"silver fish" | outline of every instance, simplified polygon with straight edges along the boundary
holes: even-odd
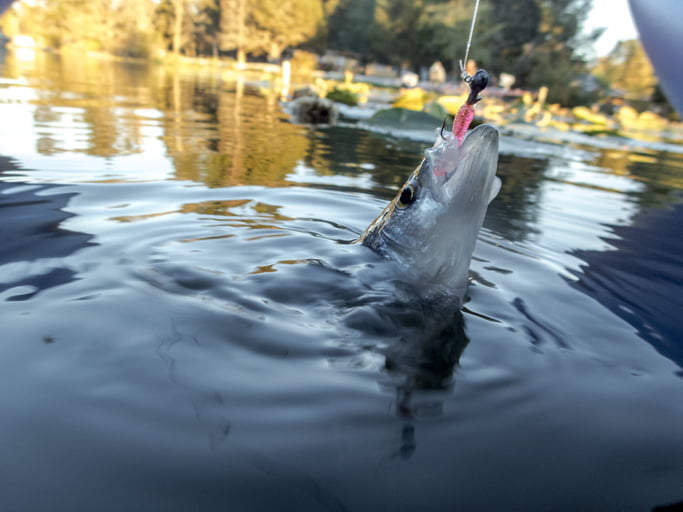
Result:
[[[452,134],[447,134],[444,141],[439,136],[433,147],[425,150],[425,157],[391,202],[358,240],[382,255],[399,263],[405,270],[407,279],[415,284],[416,291],[422,298],[458,300],[461,306],[467,289],[469,267],[479,231],[483,223],[488,205],[500,190],[501,182],[495,174],[498,160],[498,131],[490,125],[481,125],[468,133],[461,145]]]

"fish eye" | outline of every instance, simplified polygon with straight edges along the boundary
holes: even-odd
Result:
[[[400,194],[398,198],[397,205],[400,208],[404,208],[414,201],[416,197],[416,191],[414,185],[410,184],[404,187]]]

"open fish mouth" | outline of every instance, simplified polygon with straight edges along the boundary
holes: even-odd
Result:
[[[447,136],[445,141],[429,150],[426,156],[432,160],[432,191],[435,196],[445,196],[444,200],[450,200],[464,186],[472,187],[477,183],[483,188],[490,177],[487,170],[495,171],[498,155],[498,132],[493,126],[484,124],[479,126],[468,133],[463,142],[459,143],[452,135]],[[492,199],[488,193],[486,200]],[[499,191],[497,187],[493,195]]]

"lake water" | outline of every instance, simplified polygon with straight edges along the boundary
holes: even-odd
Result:
[[[138,511],[337,511],[646,510],[683,501],[683,202],[683,146],[587,137],[572,142],[502,137],[499,172],[504,187],[491,206],[474,255],[468,301],[442,334],[429,335],[429,308],[420,302],[391,304],[401,272],[366,248],[350,244],[375,217],[421,158],[425,143],[376,134],[351,125],[315,130],[289,123],[275,97],[247,84],[224,83],[214,74],[52,56],[5,54],[0,69],[0,511],[59,510]]]

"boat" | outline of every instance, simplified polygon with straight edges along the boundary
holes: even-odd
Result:
[[[657,74],[662,90],[678,113],[683,117],[683,55],[683,32],[680,26],[683,15],[683,1],[679,0],[629,0],[631,10],[634,21],[640,35],[641,42]]]

